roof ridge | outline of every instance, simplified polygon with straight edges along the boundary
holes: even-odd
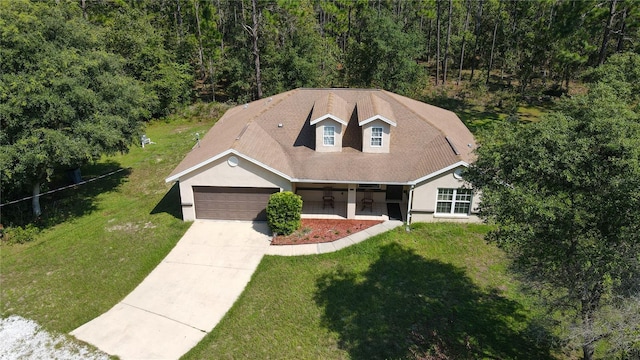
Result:
[[[379,97],[375,93],[371,93],[370,96],[374,112],[378,115],[386,117],[393,121],[392,119],[395,115],[388,101]]]
[[[349,113],[348,109],[350,104],[345,99],[331,90],[327,90],[325,94],[315,99],[314,103],[311,109],[311,119],[310,124],[313,125],[320,121],[325,119],[328,117],[346,126],[348,123]]]

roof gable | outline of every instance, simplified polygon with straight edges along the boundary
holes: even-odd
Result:
[[[398,125],[393,120],[395,117],[392,108],[388,102],[372,93],[358,100],[356,105],[358,114],[358,123],[360,127],[377,119],[381,120],[394,127]]]
[[[345,126],[347,125],[349,117],[348,105],[346,101],[333,92],[328,92],[327,94],[317,99],[314,104],[311,116],[310,125],[314,125],[319,122],[328,118],[332,119],[337,122]]]

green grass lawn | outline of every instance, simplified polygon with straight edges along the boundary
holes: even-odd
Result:
[[[105,312],[132,291],[172,248],[190,225],[181,220],[179,194],[176,187],[163,181],[195,142],[194,133],[208,131],[215,119],[191,121],[176,119],[171,122],[152,122],[145,132],[155,143],[145,147],[133,146],[128,154],[105,158],[96,164],[82,169],[84,180],[115,170],[124,169],[112,176],[44,197],[40,200],[45,214],[38,225],[42,228],[34,241],[20,245],[1,245],[0,251],[1,296],[0,313],[2,317],[16,314],[36,321],[46,329],[66,333]]]
[[[506,263],[503,253],[483,240],[488,227],[481,225],[439,224],[415,224],[410,234],[399,228],[333,254],[299,257],[265,257],[241,297],[218,325],[185,359],[267,358],[272,359],[361,359],[435,358],[443,353],[455,359],[500,358],[542,359],[551,357],[549,347],[545,346],[546,333],[540,332],[528,302],[517,290],[517,285],[505,270]]]

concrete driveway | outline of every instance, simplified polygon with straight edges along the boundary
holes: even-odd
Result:
[[[266,223],[219,221],[196,221],[162,262],[126,298],[102,315],[71,332],[76,338],[90,343],[109,354],[118,356],[122,359],[177,359],[192,348],[209,332],[214,328],[242,292],[269,246],[269,231]]]

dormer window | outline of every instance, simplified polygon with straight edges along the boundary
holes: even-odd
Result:
[[[383,128],[381,127],[372,127],[371,132],[371,141],[370,143],[372,147],[380,147],[382,146],[383,132]]]
[[[326,146],[334,146],[335,144],[335,127],[333,126],[324,126],[323,135],[323,145]]]
[[[342,138],[353,108],[349,106],[346,101],[332,92],[316,100],[310,115],[310,125],[315,127],[315,150],[321,152],[342,152]]]
[[[362,151],[366,153],[389,153],[391,140],[391,128],[398,126],[394,120],[395,117],[391,105],[385,100],[372,92],[368,96],[364,96],[356,101],[358,124],[362,130]]]

